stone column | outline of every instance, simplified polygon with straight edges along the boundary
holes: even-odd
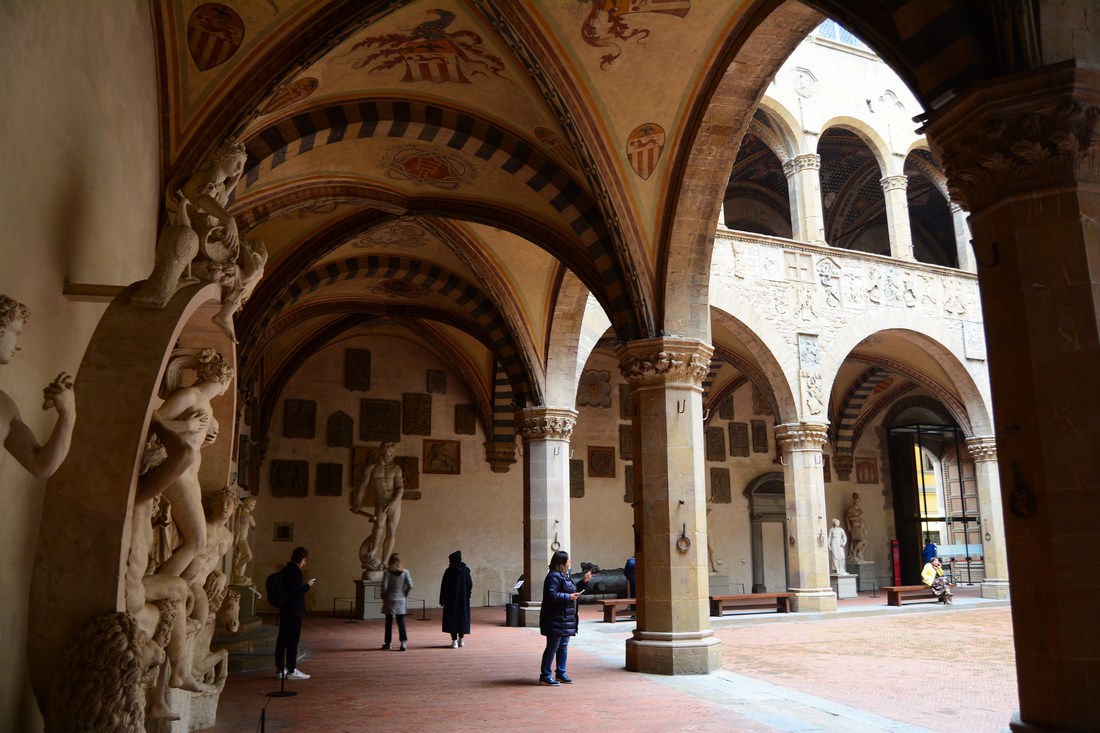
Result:
[[[1067,63],[1017,74],[973,88],[934,113],[925,130],[944,165],[952,198],[968,209],[974,238],[997,428],[997,455],[1005,470],[1001,477],[1008,565],[1020,709],[1009,725],[1015,731],[1095,731],[1100,711],[1095,681],[1100,679],[1100,646],[1096,642],[1097,553],[1100,546],[1100,422],[1096,416],[1100,394],[1100,300],[1096,295],[1100,258],[1100,140],[1094,124],[1100,116],[1100,71]]]
[[[956,203],[950,202],[956,245],[958,269],[971,273],[976,273],[976,266],[971,241],[971,234],[966,211]]]
[[[830,585],[827,540],[828,519],[826,515],[822,448],[827,440],[827,425],[819,423],[795,423],[775,426],[775,437],[782,451],[787,515],[787,528],[789,579],[790,591],[795,593],[795,611],[835,611],[837,598]]]
[[[661,338],[628,342],[617,349],[621,372],[632,388],[635,486],[635,526],[641,541],[637,551],[637,625],[632,638],[626,641],[626,667],[632,671],[665,674],[708,673],[722,668],[720,642],[709,627],[706,497],[701,383],[706,376],[713,347],[695,339]]]
[[[792,220],[792,238],[799,241],[825,244],[823,207],[820,184],[820,170],[821,160],[819,154],[803,154],[790,160],[783,165],[783,173],[787,176]]]
[[[982,523],[981,527],[983,548],[984,579],[981,585],[982,598],[1009,598],[1008,569],[1005,548],[1003,513],[1000,491],[999,469],[997,461],[995,437],[971,437],[965,442],[974,461],[977,492]]]
[[[521,590],[520,623],[524,626],[538,627],[544,580],[552,553],[558,549],[570,550],[569,449],[571,435],[576,422],[577,412],[567,408],[534,407],[517,410],[515,419],[517,432],[521,435],[523,447],[524,522],[524,570],[525,582]]]
[[[907,260],[914,260],[912,234],[908,210],[908,203],[906,193],[908,180],[905,175],[886,176],[880,180],[885,197],[891,257]]]

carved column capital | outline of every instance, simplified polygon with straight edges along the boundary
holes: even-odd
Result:
[[[516,430],[525,440],[536,439],[549,439],[570,440],[578,415],[576,411],[566,408],[540,407],[518,409],[515,414],[515,424]]]
[[[908,184],[908,177],[904,175],[897,175],[895,176],[888,176],[880,179],[880,184],[884,192],[888,192],[894,190],[906,191]]]
[[[486,459],[492,471],[496,473],[507,473],[511,465],[517,463],[516,452],[516,446],[514,442],[496,442],[488,441],[483,444],[486,452]]]
[[[820,170],[821,166],[821,157],[817,154],[812,153],[810,154],[803,154],[791,159],[783,164],[783,171],[785,176],[789,178],[797,173],[807,170]]]
[[[820,451],[828,439],[827,430],[827,425],[823,423],[792,423],[775,426],[774,431],[775,437],[783,451]]]
[[[965,439],[965,443],[974,461],[978,463],[997,460],[996,447],[996,439],[990,435],[986,437],[974,437]]]
[[[713,349],[711,345],[697,339],[669,338],[658,338],[630,341],[620,346],[616,351],[622,376],[633,386],[684,383],[700,388],[708,372]]]
[[[933,115],[924,130],[939,154],[947,179],[951,197],[972,212],[979,211],[1014,194],[1059,187],[1085,181],[1100,184],[1100,70],[1064,65],[998,80],[987,86],[977,86]]]

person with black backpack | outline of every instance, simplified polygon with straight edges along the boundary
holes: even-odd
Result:
[[[269,603],[278,607],[279,615],[279,628],[276,643],[275,657],[277,672],[277,677],[292,680],[308,680],[311,676],[296,668],[298,642],[300,638],[302,621],[305,611],[305,594],[315,585],[316,577],[304,582],[303,570],[308,562],[309,554],[305,547],[296,547],[292,552],[290,561],[286,565],[277,575],[281,583],[268,579]]]

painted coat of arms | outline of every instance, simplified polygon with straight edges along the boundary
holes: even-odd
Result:
[[[627,157],[632,169],[643,179],[648,179],[658,164],[665,146],[665,132],[663,128],[655,123],[644,123],[629,134],[627,142]]]
[[[193,60],[199,70],[204,71],[224,63],[238,50],[244,38],[245,26],[240,16],[232,9],[224,5],[213,3],[209,3],[197,7],[190,16],[187,27],[187,44]]]
[[[434,8],[428,13],[434,13],[437,18],[420,24],[408,31],[369,37],[353,45],[351,54],[365,50],[369,52],[352,63],[354,69],[367,68],[369,72],[381,71],[404,65],[405,73],[401,80],[405,82],[428,81],[438,83],[450,82],[468,84],[471,76],[492,74],[498,76],[504,68],[503,59],[484,50],[481,35],[469,30],[448,30],[456,17],[454,12]]]
[[[691,0],[576,0],[581,6],[590,5],[587,15],[581,24],[581,36],[584,42],[595,48],[611,48],[609,52],[601,57],[601,68],[608,68],[622,53],[622,42],[633,40],[638,43],[650,35],[650,30],[643,28],[631,28],[626,16],[644,13],[658,13],[672,15],[682,18],[687,15],[691,7]]]

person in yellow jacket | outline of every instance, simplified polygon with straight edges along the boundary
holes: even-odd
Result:
[[[944,573],[939,558],[933,558],[925,564],[921,574],[922,582],[931,589],[932,593],[942,602],[948,604],[952,604],[952,593],[949,583],[944,577]]]

